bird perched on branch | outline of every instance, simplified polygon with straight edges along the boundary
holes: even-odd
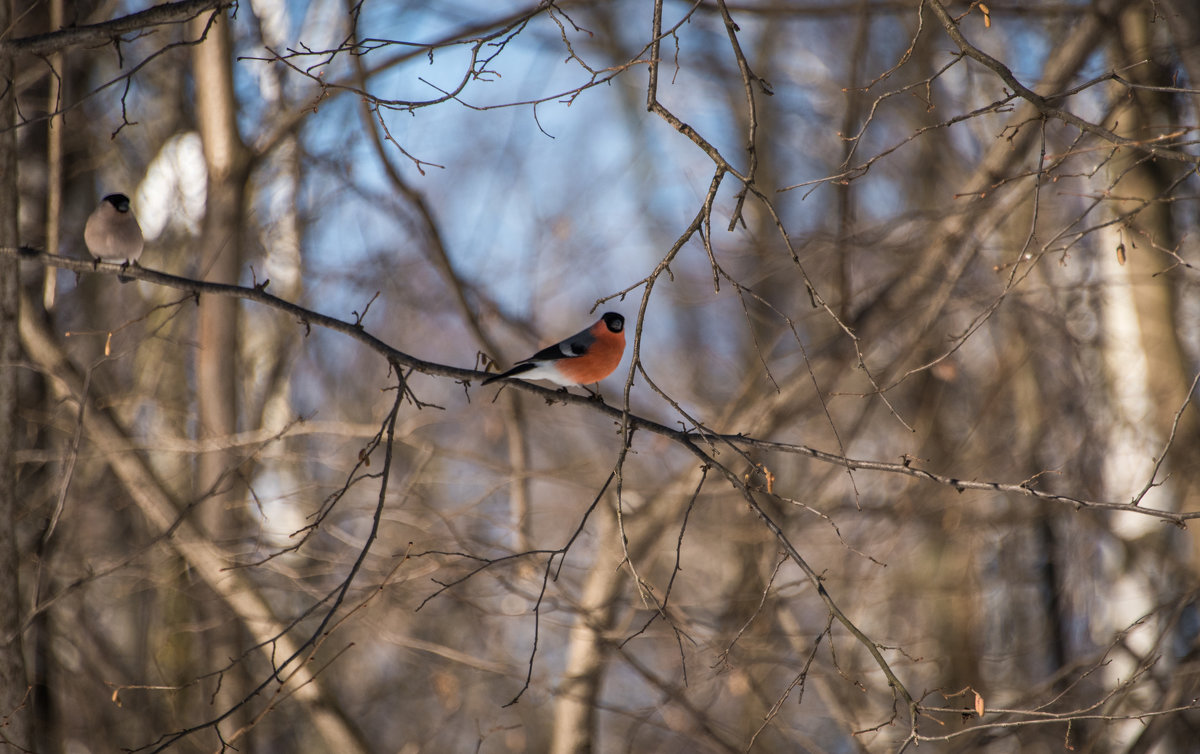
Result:
[[[613,372],[620,362],[625,347],[624,318],[620,313],[608,312],[590,327],[538,352],[516,364],[512,369],[484,380],[483,385],[505,378],[518,377],[529,380],[547,380],[563,386],[586,385],[598,382]]]
[[[99,261],[128,264],[137,261],[141,255],[144,243],[141,229],[130,207],[130,200],[126,195],[118,193],[106,196],[87,219],[84,231],[84,239],[90,253]]]

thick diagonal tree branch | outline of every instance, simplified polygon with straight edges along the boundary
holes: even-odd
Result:
[[[268,662],[276,671],[266,683],[273,683],[275,678],[298,702],[306,706],[314,726],[329,751],[364,752],[370,751],[358,729],[330,702],[307,660],[306,645],[291,634],[289,626],[277,618],[256,587],[237,570],[229,570],[230,559],[181,511],[142,453],[128,452],[129,433],[107,409],[97,406],[85,391],[83,377],[66,356],[54,335],[41,324],[30,301],[23,299],[19,338],[26,353],[47,377],[48,385],[58,401],[83,401],[82,418],[84,434],[101,453],[153,531],[168,536],[171,545],[203,581],[222,598],[255,641]]]
[[[156,6],[143,11],[104,22],[71,27],[56,31],[10,40],[0,40],[0,57],[14,57],[21,54],[46,55],[73,47],[103,45],[125,34],[143,34],[149,27],[185,22],[205,12],[231,7],[233,3],[229,0],[182,0]]]

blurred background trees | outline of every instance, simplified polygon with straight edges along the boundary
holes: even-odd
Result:
[[[0,459],[1,570],[0,735],[12,751],[905,751],[1183,751],[1197,739],[1200,432],[1193,400],[1200,363],[1196,255],[1200,10],[1187,0],[1064,2],[771,2],[357,3],[191,0],[157,6],[4,2],[1,318]],[[519,385],[482,389],[469,370],[504,365],[610,311],[628,316],[630,346],[601,403]],[[77,265],[47,256],[17,262],[18,244],[84,260],[82,222],[103,194],[128,192],[149,242],[141,264],[197,283]],[[241,299],[200,284],[239,283]]]

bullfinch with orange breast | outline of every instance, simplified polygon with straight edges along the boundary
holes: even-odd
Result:
[[[144,244],[142,231],[130,207],[130,200],[126,195],[118,193],[105,196],[99,205],[87,219],[84,231],[84,239],[88,249],[98,261],[126,264],[136,262],[142,254]]]
[[[625,345],[624,318],[620,313],[608,312],[590,327],[538,352],[516,364],[512,369],[485,379],[483,385],[505,378],[518,377],[528,380],[547,380],[563,386],[587,385],[599,382],[613,372],[621,361]]]

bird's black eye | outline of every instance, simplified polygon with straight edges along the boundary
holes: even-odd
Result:
[[[610,312],[604,315],[604,320],[609,330],[614,333],[623,331],[625,319],[622,315]]]

